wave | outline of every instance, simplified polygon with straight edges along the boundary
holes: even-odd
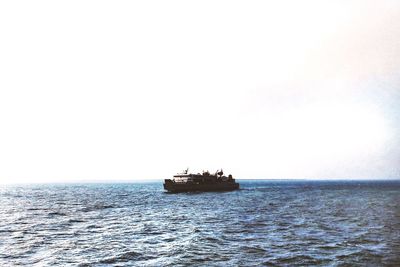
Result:
[[[135,251],[129,251],[116,256],[100,260],[100,261],[97,262],[100,264],[112,264],[116,263],[134,261],[145,260],[149,259],[154,258],[154,256],[146,255],[139,253]]]

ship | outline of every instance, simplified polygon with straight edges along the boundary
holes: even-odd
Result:
[[[223,170],[217,170],[213,175],[208,171],[203,171],[200,175],[200,173],[195,174],[191,173],[187,169],[181,173],[174,175],[172,179],[165,179],[163,185],[165,190],[171,193],[188,192],[198,191],[202,192],[207,191],[230,191],[239,189],[239,185],[232,176],[231,174],[224,176]]]

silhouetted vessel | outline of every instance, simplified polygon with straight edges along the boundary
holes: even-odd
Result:
[[[211,174],[207,171],[202,173],[194,174],[188,173],[188,169],[182,173],[174,175],[172,179],[165,179],[164,184],[164,189],[174,193],[180,192],[201,191],[230,191],[239,189],[239,185],[231,175],[223,176],[223,171],[218,171],[214,174]]]

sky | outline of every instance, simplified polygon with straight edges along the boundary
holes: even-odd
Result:
[[[237,178],[368,179],[400,179],[400,38],[400,0],[277,1],[81,1],[1,1],[0,6],[0,183],[12,183],[155,179],[165,179],[188,167],[192,171],[223,169]]]

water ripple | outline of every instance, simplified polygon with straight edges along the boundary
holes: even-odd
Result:
[[[344,182],[268,181],[244,181],[240,191],[220,193],[202,193],[164,194],[161,183],[12,186],[0,187],[0,266],[28,265],[53,266],[248,266],[328,266],[378,265],[399,266],[400,260],[400,182]]]

